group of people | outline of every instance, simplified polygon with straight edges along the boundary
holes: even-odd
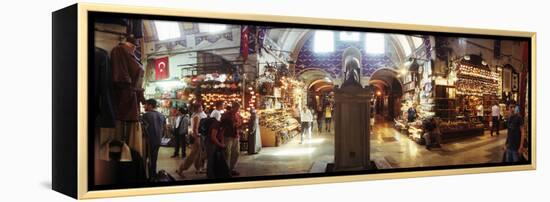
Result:
[[[239,157],[240,147],[239,137],[243,126],[242,118],[239,113],[240,108],[240,104],[236,102],[225,108],[223,101],[217,102],[214,109],[209,116],[205,113],[201,104],[197,103],[192,104],[191,109],[191,116],[186,108],[179,108],[175,110],[174,115],[169,122],[168,127],[166,127],[166,117],[161,113],[156,110],[157,106],[157,102],[153,98],[145,101],[144,108],[145,112],[142,116],[148,141],[150,161],[149,172],[151,175],[155,175],[157,171],[156,165],[161,141],[165,128],[169,128],[174,136],[175,146],[174,152],[171,158],[179,158],[181,153],[181,157],[185,159],[178,167],[176,172],[182,179],[185,178],[184,172],[186,171],[193,165],[197,174],[206,174],[208,178],[227,178],[241,174],[234,169]],[[186,151],[189,143],[190,150],[187,155]]]
[[[524,144],[526,133],[524,126],[523,128],[524,121],[520,113],[520,107],[513,103],[508,105],[508,115],[506,120],[507,138],[504,147],[505,153],[504,151],[503,162],[516,162],[520,161],[522,153],[524,149]],[[425,139],[426,147],[429,150],[435,147],[440,147],[441,139],[441,132],[439,129],[439,118],[433,117],[425,120],[423,123],[424,132],[423,137]],[[490,135],[492,136],[495,131],[497,136],[499,135],[500,127],[500,108],[497,104],[491,107],[491,114],[492,118]]]
[[[330,132],[331,130],[333,109],[332,105],[327,105],[323,110],[316,113],[312,112],[313,111],[304,105],[300,110],[299,105],[296,105],[294,111],[295,109],[295,118],[299,119],[301,123],[301,129],[300,127],[301,133],[300,144],[302,144],[305,138],[309,140],[311,139],[313,124],[314,120],[317,120],[317,129],[320,134],[323,130],[323,121],[325,124],[325,131]]]
[[[526,133],[523,126],[524,121],[520,113],[520,107],[514,103],[510,103],[507,108],[506,124],[505,126],[507,130],[507,136],[506,141],[504,147],[505,152],[503,158],[503,162],[516,162],[520,161],[524,143]],[[496,136],[500,136],[500,123],[503,116],[500,110],[500,106],[498,104],[494,104],[491,109],[490,135],[496,134]],[[480,104],[477,108],[478,112],[478,116],[481,121],[483,121],[483,106]]]

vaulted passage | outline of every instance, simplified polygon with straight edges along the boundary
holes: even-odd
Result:
[[[408,168],[501,163],[507,136],[519,138],[519,130],[528,126],[528,59],[528,49],[526,41],[449,37],[419,33],[373,32],[362,30],[323,30],[289,27],[206,23],[195,21],[163,21],[152,19],[109,19],[99,19],[94,25],[95,63],[90,72],[97,83],[94,98],[95,131],[93,159],[94,185],[130,185],[151,182],[162,169],[179,181],[203,183],[203,179],[255,177],[348,171],[368,172],[372,169]],[[528,148],[518,155],[528,157]],[[213,173],[212,165],[223,173]],[[506,133],[507,126],[515,129]]]
[[[374,97],[373,101],[374,109],[374,114],[383,117],[387,120],[392,120],[400,116],[401,110],[401,98],[403,94],[402,85],[398,77],[398,73],[394,70],[390,69],[378,69],[372,76],[369,81],[369,83],[374,89]]]

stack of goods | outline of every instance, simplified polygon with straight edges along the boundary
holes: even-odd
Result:
[[[421,120],[420,118],[415,121],[407,124],[408,125],[407,130],[410,138],[418,142],[422,140],[423,131],[422,126],[422,118]]]
[[[241,84],[236,82],[228,82],[210,81],[205,81],[207,82],[203,82],[199,85],[193,87],[199,88],[204,91],[222,93],[228,93],[238,91],[240,90]]]
[[[260,111],[260,119],[259,123],[262,136],[262,146],[278,146],[287,142],[293,138],[297,134],[300,127],[300,123],[296,119],[292,117],[290,112],[282,109],[277,110],[264,110]]]
[[[498,92],[499,86],[498,87],[499,76],[498,72],[494,72],[489,69],[482,68],[476,67],[470,65],[460,64],[459,66],[459,70],[457,75],[458,79],[455,84],[457,90],[457,94],[466,95],[475,95],[480,96],[488,94],[495,94]]]
[[[482,123],[474,123],[463,121],[449,121],[447,122],[441,122],[439,127],[442,133],[449,132],[464,131],[474,129],[484,128]]]
[[[226,105],[230,104],[232,102],[238,102],[240,103],[242,99],[240,94],[234,93],[230,94],[214,93],[202,93],[201,96],[205,106],[207,109],[212,108],[217,101],[222,101]]]

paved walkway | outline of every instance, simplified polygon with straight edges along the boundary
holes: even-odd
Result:
[[[502,129],[500,136],[491,136],[487,130],[484,135],[476,136],[454,140],[448,143],[442,145],[442,149],[436,149],[428,150],[422,145],[418,144],[396,130],[392,127],[391,123],[385,122],[375,124],[371,141],[371,158],[385,158],[392,167],[402,168],[411,167],[472,164],[500,162],[504,151],[503,148],[506,138],[506,131]]]
[[[378,121],[374,126],[371,138],[371,159],[385,160],[391,167],[398,168],[432,166],[472,164],[495,162],[500,162],[503,154],[502,148],[504,144],[506,136],[505,130],[501,131],[501,135],[497,137],[491,137],[487,130],[484,135],[460,139],[442,145],[441,149],[426,150],[424,146],[418,144],[394,129],[391,123]],[[257,176],[291,174],[306,173],[313,171],[318,172],[322,170],[317,168],[323,163],[334,162],[334,134],[325,132],[319,133],[314,128],[312,140],[303,144],[299,144],[299,135],[287,143],[278,147],[263,147],[259,154],[250,155],[242,153],[235,169],[243,176]],[[173,152],[173,148],[163,147],[159,151],[158,169],[163,169],[167,171],[179,180],[179,176],[174,172],[183,160],[182,158],[170,158]],[[205,178],[205,174],[196,174],[193,167],[184,173],[187,179],[200,179]]]

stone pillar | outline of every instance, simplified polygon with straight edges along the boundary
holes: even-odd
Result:
[[[335,131],[335,158],[334,171],[359,170],[370,169],[370,109],[371,111],[370,100],[373,92],[369,86],[363,87],[358,83],[351,83],[347,86],[345,82],[342,87],[335,87],[335,107],[334,111]]]

